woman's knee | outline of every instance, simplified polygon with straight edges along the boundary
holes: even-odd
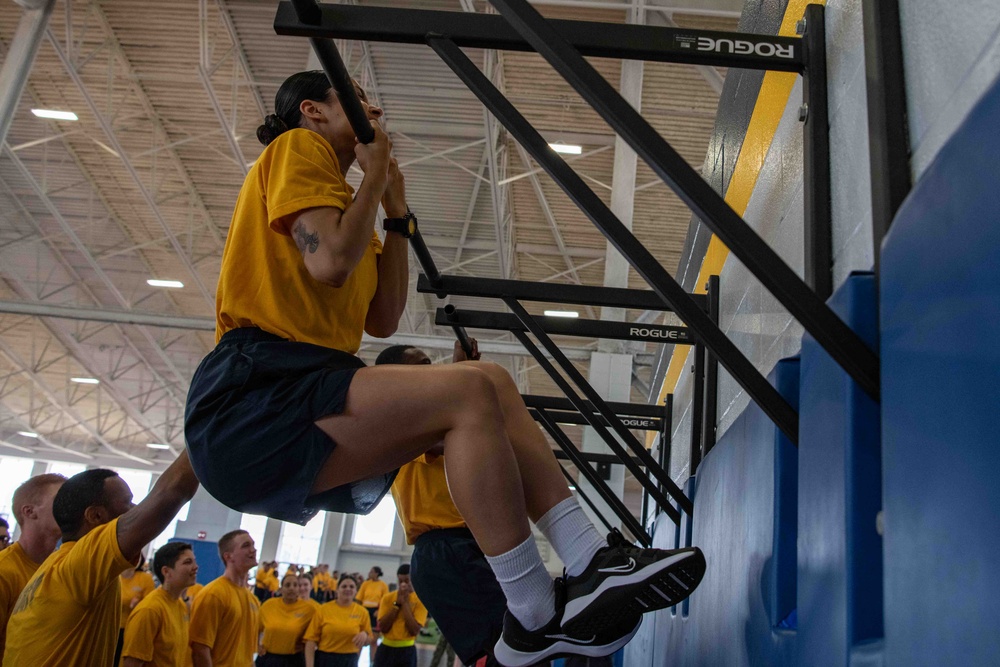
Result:
[[[495,389],[500,395],[511,392],[519,393],[515,382],[507,370],[502,366],[493,362],[476,362],[474,367],[483,373],[489,378]]]
[[[497,388],[490,374],[477,366],[465,365],[456,368],[453,390],[456,396],[455,406],[464,412],[475,412],[479,414],[493,412],[500,416],[500,403]]]

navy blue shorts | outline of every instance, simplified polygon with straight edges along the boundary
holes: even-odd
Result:
[[[471,664],[485,653],[492,656],[493,648],[502,631],[503,618],[507,607],[506,599],[494,574],[470,531],[466,528],[430,530],[417,538],[411,558],[411,579],[415,591],[465,666]]]
[[[234,510],[305,525],[319,510],[359,514],[370,513],[390,488],[396,471],[308,496],[321,467],[336,445],[315,423],[318,419],[342,412],[354,372],[366,365],[352,354],[307,343],[292,342],[257,328],[243,328],[228,331],[195,371],[189,391],[185,417],[185,434],[192,465],[200,482],[213,497]]]
[[[415,646],[399,647],[391,647],[383,644],[379,646],[376,651],[374,661],[372,667],[417,667],[417,655]]]

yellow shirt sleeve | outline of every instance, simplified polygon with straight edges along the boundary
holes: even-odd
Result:
[[[352,199],[332,147],[316,133],[302,129],[293,129],[280,136],[275,142],[282,142],[269,153],[269,169],[259,172],[264,180],[262,184],[267,206],[269,227],[275,232],[290,235],[288,225],[293,215],[308,208],[323,207],[333,207],[345,210]]]
[[[319,644],[321,638],[322,622],[322,611],[318,611],[313,616],[303,636],[303,641],[311,641]]]
[[[147,662],[152,662],[154,655],[154,643],[163,619],[156,609],[152,607],[137,607],[129,617],[125,627],[122,655],[135,658]]]
[[[428,611],[424,605],[414,593],[412,597],[412,603],[411,607],[415,620],[422,626],[426,626],[427,623]]]
[[[63,582],[71,598],[82,606],[89,606],[106,592],[108,583],[119,577],[122,572],[134,565],[126,560],[120,549],[117,539],[117,528],[118,518],[111,522],[95,529],[85,535],[66,556],[62,564]]]

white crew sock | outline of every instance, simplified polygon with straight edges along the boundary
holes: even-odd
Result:
[[[574,496],[570,496],[551,508],[535,525],[544,534],[564,563],[568,576],[578,576],[584,571],[598,550],[607,546],[607,542],[601,536],[583,510]]]
[[[555,616],[555,599],[553,581],[543,564],[533,537],[529,536],[527,540],[513,549],[497,556],[485,556],[493,571],[507,599],[508,608],[518,621],[529,631],[541,628]]]

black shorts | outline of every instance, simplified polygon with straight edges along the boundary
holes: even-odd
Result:
[[[315,667],[357,667],[359,660],[359,653],[334,653],[319,651],[315,652]]]
[[[378,633],[378,608],[366,607],[366,609],[369,615],[372,629],[374,633]]]
[[[320,510],[359,514],[370,512],[390,488],[396,471],[308,496],[318,472],[336,445],[315,423],[318,419],[342,412],[353,374],[366,364],[349,353],[306,343],[291,342],[257,328],[240,328],[225,333],[214,350],[201,363],[192,379],[185,413],[185,434],[192,465],[200,482],[213,497],[234,510],[304,524]]]
[[[417,667],[417,655],[415,646],[399,647],[391,647],[383,644],[379,646],[376,651],[374,661],[372,667]]]
[[[463,663],[469,665],[486,653],[492,654],[492,650],[502,631],[503,618],[507,606],[506,599],[494,574],[470,531],[465,528],[430,530],[417,538],[411,558],[411,580],[415,591]]]
[[[257,657],[255,661],[255,667],[305,667],[304,654],[300,652],[295,654],[275,654],[269,653]]]

